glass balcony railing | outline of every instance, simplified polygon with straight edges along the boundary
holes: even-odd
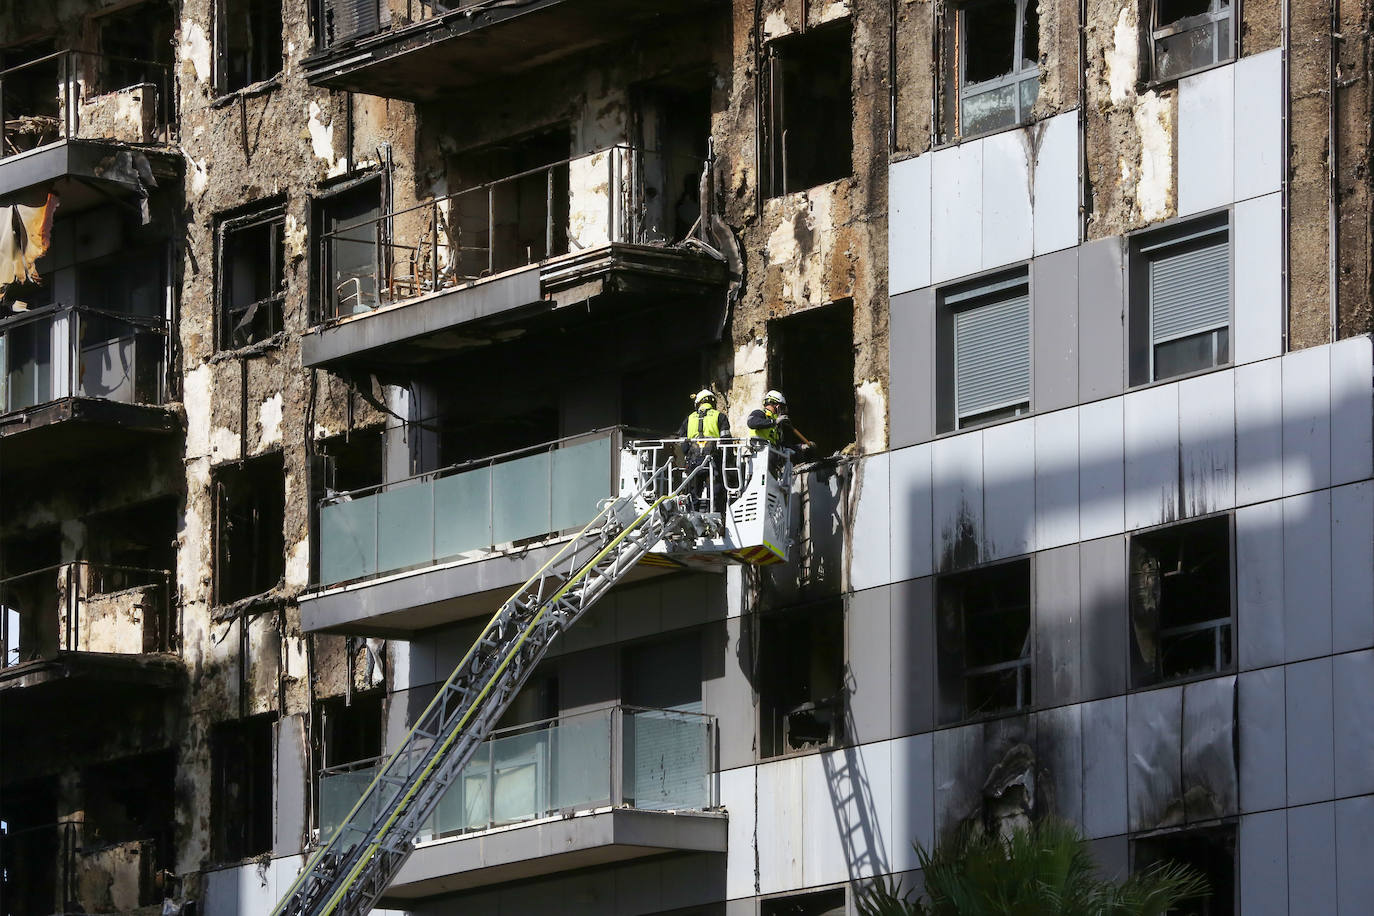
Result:
[[[167,143],[171,141],[173,93],[170,67],[165,64],[80,51],[64,50],[0,71],[0,123],[3,127],[3,140],[0,144],[0,159],[69,139],[102,139],[135,144]]]
[[[712,775],[715,739],[713,718],[699,713],[620,706],[502,730],[484,742],[442,801],[420,836],[422,840],[465,834],[571,812],[584,812],[609,807],[627,807],[651,811],[701,811],[715,806]],[[384,760],[377,759],[321,771],[319,791],[321,843],[329,838],[361,798]],[[360,812],[367,818],[377,812]]]
[[[79,562],[46,568],[0,580],[0,644],[5,648],[1,668],[72,652],[137,655],[172,651],[173,621],[169,606],[170,576],[169,571]]]
[[[320,585],[332,585],[481,554],[509,544],[584,526],[598,511],[598,502],[614,494],[620,432],[619,428],[563,439],[524,450],[458,465],[383,486],[330,496],[321,502],[319,517]]]
[[[681,237],[678,215],[662,185],[668,173],[694,175],[700,171],[702,161],[621,145],[536,168],[337,229],[319,237],[323,287],[318,302],[317,322],[335,320],[439,291],[466,285],[502,272],[566,254],[621,243],[671,242]]]
[[[165,370],[168,341],[167,322],[161,318],[144,317],[77,306],[49,306],[29,312],[20,312],[0,323],[0,413],[22,410],[69,397],[87,397],[128,404],[161,405],[165,398]]]

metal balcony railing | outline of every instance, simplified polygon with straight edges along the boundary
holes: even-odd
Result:
[[[165,570],[78,562],[49,567],[0,580],[0,642],[5,648],[0,668],[40,659],[50,659],[61,653],[93,653],[135,655],[172,652],[176,626],[171,610],[171,573]]]
[[[422,839],[459,835],[566,813],[586,812],[608,807],[626,807],[654,811],[702,811],[716,806],[712,773],[716,742],[714,717],[695,712],[620,706],[495,731],[480,748],[439,806]],[[385,757],[320,771],[320,839],[324,842],[362,796]]]
[[[686,159],[620,145],[516,174],[326,233],[318,240],[324,286],[318,297],[317,323],[368,312],[379,307],[479,281],[488,276],[555,257],[614,243],[670,242],[676,231],[671,203],[663,192],[646,196],[646,169],[666,174],[665,161]],[[691,160],[695,172],[701,160]]]
[[[105,139],[134,144],[169,143],[174,137],[174,94],[170,67],[165,64],[75,50],[64,50],[0,71],[0,123],[3,127],[3,140],[0,144],[0,159],[68,139]]]
[[[581,527],[596,514],[599,500],[615,495],[622,429],[613,427],[456,465],[387,484],[328,496],[319,504],[320,585],[330,585],[481,554],[495,547]]]
[[[128,404],[161,405],[166,397],[165,371],[169,336],[167,320],[82,307],[57,305],[20,313],[0,322],[0,413],[22,410],[70,397],[87,397]]]
[[[89,824],[77,819],[37,827],[13,830],[0,823],[0,869],[9,880],[0,880],[0,914],[126,912],[139,907],[157,905],[164,899],[158,873],[166,866],[160,855],[170,847],[170,836],[110,843],[95,841]],[[98,880],[82,881],[87,872]]]

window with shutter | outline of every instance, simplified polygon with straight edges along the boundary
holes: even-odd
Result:
[[[955,426],[961,428],[1025,412],[1029,408],[1031,376],[1030,351],[1030,301],[1026,273],[1022,273],[946,294],[942,301],[952,312],[952,384]]]
[[[1151,379],[1157,380],[1222,365],[1229,360],[1230,282],[1230,249],[1228,228],[1222,225],[1154,244],[1141,245],[1140,252],[1146,260]]]

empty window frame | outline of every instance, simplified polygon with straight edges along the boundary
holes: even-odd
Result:
[[[266,592],[278,585],[284,573],[284,470],[282,454],[274,453],[216,469],[213,480],[216,520],[215,601],[221,605]]]
[[[967,137],[1004,129],[1028,121],[1038,96],[1039,20],[1036,0],[974,0],[959,7],[954,22],[953,47],[946,50],[947,70],[958,88],[957,105],[953,112],[955,136]]]
[[[1026,559],[939,577],[937,584],[937,638],[939,693],[942,723],[993,713],[1023,709],[1032,704],[1032,656],[1031,563]]]
[[[765,899],[760,902],[760,916],[846,916],[846,893],[843,887],[826,890]]]
[[[383,705],[384,695],[382,691],[371,691],[353,695],[351,699],[345,696],[330,697],[317,702],[315,739],[321,765],[326,768],[340,766],[380,756],[383,752]]]
[[[95,20],[100,51],[100,90],[111,91],[144,83],[155,84],[161,93],[168,91],[167,69],[172,65],[175,26],[171,5],[163,0],[153,0],[104,15]]]
[[[808,606],[771,612],[762,617],[759,628],[759,702],[762,757],[772,757],[814,747],[833,746],[842,739],[843,687],[845,662],[844,633],[844,606],[842,600],[835,599]]]
[[[1022,414],[1030,410],[1031,386],[1030,292],[1028,274],[1024,269],[940,292],[938,375],[939,424],[941,431],[965,428]]]
[[[233,92],[276,76],[283,69],[283,35],[282,0],[215,0],[216,89],[221,94]]]
[[[1232,4],[1227,0],[1153,0],[1150,7],[1151,23],[1151,74],[1156,81],[1170,80],[1230,60],[1235,56],[1232,21]]]
[[[1131,383],[1141,384],[1226,365],[1230,360],[1231,282],[1231,250],[1229,225],[1224,215],[1141,237],[1133,241],[1131,306]]]
[[[213,725],[211,736],[212,792],[211,799],[211,823],[213,827],[213,854],[216,861],[229,862],[270,852],[273,845],[275,714],[265,714]]]
[[[1229,516],[1220,516],[1133,535],[1130,544],[1130,606],[1132,637],[1132,682],[1138,687],[1184,677],[1223,672],[1232,666],[1233,621],[1231,524]]]
[[[1173,916],[1228,916],[1236,912],[1236,828],[1234,824],[1223,824],[1211,827],[1185,830],[1134,839],[1132,845],[1133,869],[1138,872],[1155,865],[1170,862],[1187,865],[1197,870],[1206,878],[1209,890],[1207,894],[1182,900],[1168,911]]]
[[[275,205],[244,216],[221,220],[217,228],[219,295],[219,346],[221,350],[235,349],[267,340],[283,330],[285,290],[285,214],[283,205]]]
[[[765,102],[762,185],[766,197],[774,197],[844,178],[853,174],[852,153],[853,117],[851,29],[848,21],[773,40],[766,47],[764,98]]]

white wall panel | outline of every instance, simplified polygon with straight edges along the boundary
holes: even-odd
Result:
[[[1178,395],[1182,515],[1193,517],[1231,508],[1235,506],[1235,429],[1234,382],[1230,373],[1214,373],[1183,380],[1178,385]]]
[[[940,282],[978,271],[982,262],[982,145],[977,142],[940,150],[932,154],[932,199],[931,274],[932,282]]]
[[[1030,179],[1024,131],[1006,131],[977,142],[982,145],[983,201],[981,268],[990,269],[1030,258],[1033,252],[1033,225],[1030,195]]]
[[[931,155],[925,155],[891,164],[889,172],[889,294],[894,295],[930,285],[931,199]]]
[[[1034,231],[1034,254],[1039,255],[1077,245],[1079,240],[1078,183],[1079,169],[1077,111],[1070,111],[1046,121],[1035,166]]]
[[[857,466],[859,492],[850,533],[849,570],[848,589],[859,590],[891,582],[889,518],[890,509],[889,482],[890,452],[864,458]]]
[[[1290,495],[1329,486],[1331,478],[1330,348],[1320,346],[1290,353],[1282,359],[1283,494]]]
[[[1239,201],[1278,191],[1281,185],[1283,144],[1282,127],[1282,57],[1279,48],[1246,57],[1234,64],[1234,143],[1235,147],[1234,188],[1235,199]]]
[[[878,742],[810,756],[804,771],[805,815],[803,827],[807,834],[803,872],[806,886],[843,881],[852,876],[870,877],[876,874],[875,863],[887,872],[892,838],[891,742]]]
[[[1339,341],[1330,347],[1330,394],[1332,453],[1332,485],[1338,485],[1368,479],[1374,471],[1374,394],[1374,343],[1369,336],[1359,336]]]
[[[756,767],[743,767],[722,772],[719,776],[720,803],[728,812],[726,891],[728,898],[749,897],[756,893],[754,860],[755,827]]]
[[[1036,512],[1035,549],[1043,550],[1079,541],[1079,478],[1078,474],[1079,448],[1079,413],[1076,408],[1035,416],[1035,502]]]
[[[1333,651],[1342,652],[1374,646],[1374,481],[1334,488],[1331,492],[1332,508],[1331,562],[1332,580],[1332,631]]]
[[[1177,517],[1179,506],[1178,470],[1178,388],[1176,384],[1166,384],[1126,394],[1124,399],[1125,499],[1125,525],[1128,530],[1160,524]]]
[[[1236,429],[1236,473],[1237,503],[1243,505],[1279,498],[1283,493],[1282,360],[1275,359],[1239,367],[1234,370]]]
[[[933,743],[932,732],[891,741],[890,757],[892,797],[892,828],[889,833],[888,858],[891,871],[896,872],[919,868],[912,842],[918,842],[929,849],[934,843],[933,770]]]
[[[757,769],[757,851],[756,856],[760,893],[770,893],[802,886],[804,845],[803,828],[804,793],[803,758],[799,757],[761,765]]]
[[[1284,649],[1284,613],[1283,504],[1279,500],[1239,508],[1235,516],[1236,543],[1238,660],[1242,670],[1282,663],[1286,657]]]
[[[1234,111],[1233,66],[1224,66],[1181,79],[1179,83],[1178,172],[1178,214],[1183,216],[1230,204],[1234,199]]]
[[[1234,326],[1232,332],[1233,362],[1239,364],[1281,355],[1283,327],[1282,282],[1282,227],[1281,194],[1270,194],[1238,203],[1233,211]]]
[[[984,561],[1023,554],[1035,549],[1034,532],[1036,511],[1035,494],[1035,423],[1032,417],[987,428],[983,434],[984,526]]]
[[[983,504],[983,431],[975,431],[935,441],[933,445],[932,464],[934,554],[937,572],[953,568],[961,563],[976,562],[981,550],[984,529]]]
[[[1332,650],[1331,577],[1331,491],[1320,491],[1283,499],[1284,531],[1283,535],[1284,593],[1284,633],[1286,658],[1290,661],[1330,654]]]
[[[1079,438],[1080,535],[1082,540],[1090,540],[1124,531],[1124,398],[1113,398],[1082,405],[1079,409]]]
[[[898,581],[930,575],[933,570],[931,467],[933,446],[927,443],[890,452],[891,538],[891,579]]]
[[[799,758],[802,780],[801,813],[802,872],[800,886],[811,886],[842,881],[847,877],[845,848],[841,840],[841,815],[832,804],[832,794],[849,788],[842,752],[809,755]]]

